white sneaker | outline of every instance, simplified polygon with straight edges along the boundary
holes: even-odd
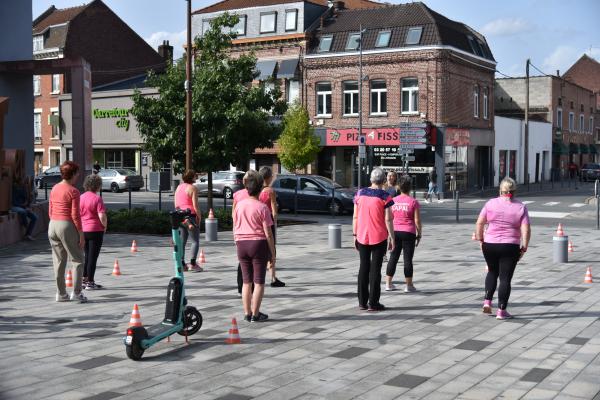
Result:
[[[386,284],[385,289],[385,291],[393,291],[397,290],[397,288],[393,283],[389,285]]]
[[[62,296],[58,293],[56,293],[56,302],[65,302],[70,300],[70,298],[68,294],[62,295]]]
[[[404,292],[407,293],[412,292],[416,292],[417,290],[415,286],[413,285],[406,285],[404,289]]]
[[[81,291],[80,293],[76,295],[74,291],[70,296],[70,300],[74,301],[75,300],[80,302],[81,303],[86,303],[88,300],[86,296]]]

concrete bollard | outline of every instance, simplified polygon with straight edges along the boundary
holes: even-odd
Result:
[[[342,227],[341,224],[329,224],[328,227],[328,239],[329,247],[333,249],[339,249],[342,247],[341,244],[342,243],[341,232]]]
[[[205,240],[209,242],[213,242],[218,240],[218,219],[214,218],[206,218],[205,221]]]
[[[568,263],[568,236],[553,236],[553,263]]]

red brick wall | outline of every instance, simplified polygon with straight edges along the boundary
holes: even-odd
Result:
[[[49,123],[49,116],[51,113],[51,108],[59,108],[58,96],[63,92],[64,76],[61,74],[59,89],[60,87],[60,92],[56,94],[51,93],[52,91],[52,75],[42,75],[40,78],[40,94],[34,96],[34,109],[42,109],[41,118],[41,131],[42,141],[35,143],[35,150],[43,150],[43,154],[42,165],[44,169],[50,166],[49,147],[60,147],[60,140],[52,138],[52,127]]]

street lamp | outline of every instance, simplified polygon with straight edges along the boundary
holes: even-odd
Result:
[[[186,80],[184,86],[186,93],[186,156],[185,161],[186,169],[192,169],[192,96],[191,80],[192,58],[191,19],[191,0],[187,0],[187,32],[186,55]]]

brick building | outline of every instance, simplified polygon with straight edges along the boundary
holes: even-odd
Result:
[[[90,65],[92,76],[92,86],[96,87],[142,75],[151,69],[160,70],[165,66],[164,59],[111,10],[100,0],[94,0],[88,4],[72,8],[58,9],[52,6],[33,21],[33,60],[55,59],[83,57]],[[34,139],[35,143],[34,172],[37,173],[61,162],[60,143],[59,94],[70,92],[69,79],[61,74],[52,75],[34,75]]]
[[[490,185],[493,179],[494,113],[492,90],[496,63],[484,37],[466,25],[448,19],[419,2],[368,9],[348,10],[340,3],[313,28],[304,61],[306,103],[312,123],[321,134],[323,148],[318,160],[318,173],[330,177],[345,185],[356,184],[357,169],[356,165],[359,117],[359,50],[360,28],[364,29],[362,51],[363,74],[362,81],[362,106],[363,134],[366,138],[368,164],[399,170],[403,165],[399,154],[400,136],[411,130],[426,129],[427,141],[414,150],[415,159],[408,168],[409,173],[416,176],[418,188],[425,188],[427,173],[435,166],[438,173],[438,186],[449,190],[451,177],[457,176],[458,188],[463,189],[483,184]]]

